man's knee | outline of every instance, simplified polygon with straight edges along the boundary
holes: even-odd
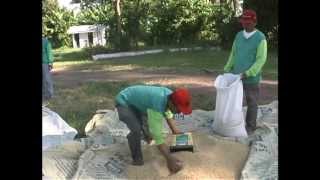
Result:
[[[135,139],[139,139],[140,141],[141,137],[141,131],[139,130],[131,130],[129,134],[127,135],[127,139],[130,140],[130,139],[134,140]]]
[[[139,128],[131,130],[130,134],[131,133],[133,135],[137,136],[141,136],[141,129],[140,128],[138,129]]]
[[[258,104],[256,100],[257,99],[248,99],[247,102],[248,107],[253,108],[258,108]]]
[[[259,106],[258,105],[258,94],[253,92],[247,92],[246,95],[246,99],[248,106],[253,107]]]

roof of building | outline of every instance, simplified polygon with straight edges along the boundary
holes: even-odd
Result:
[[[72,26],[68,29],[67,33],[70,34],[84,33],[93,32],[97,32],[104,29],[105,28],[107,28],[103,25],[82,25],[78,26]]]

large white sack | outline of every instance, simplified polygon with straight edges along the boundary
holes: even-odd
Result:
[[[258,128],[250,138],[250,150],[248,158],[243,169],[242,168],[241,176],[240,180],[277,180],[278,178],[278,139],[277,124],[276,127],[267,123],[265,123],[260,127]]]
[[[49,149],[47,148],[62,144],[69,141],[73,140],[76,134],[77,134],[77,130],[68,125],[58,114],[50,110],[49,108],[43,107],[42,110],[42,150]]]
[[[216,105],[215,112],[215,116],[214,120],[212,124],[213,131],[223,136],[232,137],[247,137],[247,133],[245,127],[245,123],[243,114],[242,110],[243,94],[243,86],[240,75],[237,75],[229,73],[227,73],[218,76],[215,81],[214,84],[217,90]]]
[[[42,152],[42,173],[43,175],[42,180],[62,180],[71,179],[77,170],[78,162],[80,155],[84,153],[86,149],[85,144],[82,143],[77,141],[70,141],[54,147],[51,147],[47,149]]]

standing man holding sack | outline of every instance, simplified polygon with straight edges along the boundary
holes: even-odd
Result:
[[[229,72],[235,74],[240,74],[243,82],[244,93],[248,107],[246,117],[246,129],[249,134],[253,133],[256,128],[256,123],[258,108],[259,86],[261,79],[261,70],[265,63],[267,58],[267,42],[265,36],[262,32],[255,28],[257,23],[257,19],[256,12],[249,9],[244,11],[240,19],[240,23],[245,30],[238,32],[233,43],[232,49],[227,63],[224,68],[225,72]]]

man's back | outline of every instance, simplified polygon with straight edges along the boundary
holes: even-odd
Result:
[[[172,93],[173,92],[169,89],[164,87],[151,86],[139,85],[135,85],[137,86],[132,86],[127,88],[123,90],[117,95],[116,99],[117,103],[119,103],[122,105],[128,106],[129,105],[133,106],[142,112],[146,113],[148,109],[152,109],[159,112],[163,113],[165,111],[165,107],[167,103],[167,101],[168,95]]]

